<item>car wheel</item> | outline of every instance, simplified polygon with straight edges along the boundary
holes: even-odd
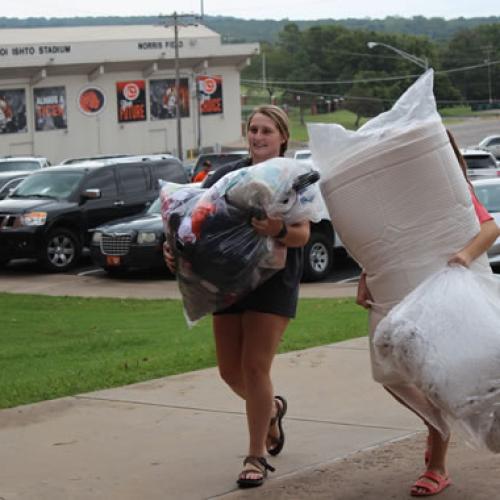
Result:
[[[81,254],[81,245],[77,236],[72,231],[61,228],[50,232],[45,244],[44,252],[41,259],[45,268],[52,272],[63,272],[75,265]]]
[[[327,277],[331,270],[333,262],[333,243],[328,236],[318,232],[312,232],[308,243],[304,249],[304,260],[303,281],[318,281]]]

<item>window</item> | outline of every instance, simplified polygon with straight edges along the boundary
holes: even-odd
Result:
[[[467,165],[469,169],[479,169],[492,168],[496,168],[496,163],[492,157],[488,155],[469,155],[465,157]]]
[[[187,175],[183,167],[179,164],[175,162],[168,163],[164,163],[155,165],[151,165],[151,168],[153,176],[153,186],[156,190],[158,187],[158,180],[162,179],[166,181],[184,184],[188,181]]]
[[[92,173],[90,178],[84,183],[82,190],[91,189],[100,189],[101,193],[101,198],[105,199],[109,199],[116,198],[117,194],[117,189],[116,182],[113,169],[109,168],[102,168]]]
[[[144,166],[135,164],[125,165],[123,164],[116,167],[120,182],[120,191],[127,194],[142,193],[149,191],[148,186],[147,177]]]
[[[475,188],[476,195],[479,200],[485,207],[490,213],[496,212],[500,212],[500,186],[483,186]]]

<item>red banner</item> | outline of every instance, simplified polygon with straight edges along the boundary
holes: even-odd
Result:
[[[197,80],[200,98],[200,110],[203,115],[218,114],[223,113],[222,84],[222,76],[214,76],[202,75],[197,77]]]

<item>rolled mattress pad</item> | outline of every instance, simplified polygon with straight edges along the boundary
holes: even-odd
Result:
[[[426,118],[406,116],[401,124],[389,117],[395,108],[400,114],[399,102],[387,114],[380,128],[365,126],[356,132],[339,130],[339,126],[326,124],[309,126],[313,159],[322,172],[322,192],[335,228],[349,253],[367,273],[367,283],[375,303],[374,309],[379,317],[383,316],[426,278],[444,267],[451,256],[465,246],[479,232],[479,225],[471,199],[470,192],[439,116],[434,110]],[[486,257],[482,256],[471,265],[477,271],[491,272]],[[432,96],[432,79],[421,83],[429,87]],[[409,114],[414,113],[418,106],[413,101]],[[379,116],[372,121],[383,121]],[[372,330],[378,321],[372,321]],[[404,104],[405,95],[399,101]]]

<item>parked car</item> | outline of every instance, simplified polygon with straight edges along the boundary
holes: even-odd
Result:
[[[166,153],[160,154],[129,155],[123,154],[105,155],[75,158],[71,158],[63,160],[60,164],[63,165],[70,165],[89,162],[90,161],[94,161],[115,163],[119,160],[120,163],[143,161],[159,160],[166,159],[171,159],[175,157]]]
[[[99,226],[94,230],[90,246],[91,256],[94,263],[103,268],[110,274],[132,269],[167,269],[164,261],[162,247],[165,240],[163,225],[160,210],[160,200],[158,197],[154,202],[144,213],[115,221]]]
[[[500,169],[493,154],[487,151],[476,149],[463,149],[461,152],[467,164],[467,172],[470,179],[485,177],[494,177],[500,175]]]
[[[36,170],[50,166],[51,164],[48,159],[43,157],[27,156],[6,156],[4,157],[0,157],[0,172],[27,171],[31,171]]]
[[[308,160],[311,158],[312,154],[312,152],[308,149],[300,149],[295,151],[293,158],[297,160]]]
[[[90,161],[94,161],[109,160],[109,159],[113,160],[125,157],[129,155],[123,154],[111,154],[109,155],[101,155],[82,157],[78,157],[68,158],[61,161],[59,165],[67,165],[85,162]]]
[[[22,181],[8,198],[0,201],[0,263],[4,264],[12,259],[25,258],[36,258],[50,271],[65,271],[76,263],[84,246],[88,246],[91,236],[89,231],[106,222],[140,213],[157,198],[159,191],[159,178],[185,184],[188,179],[180,161],[176,159],[155,161],[127,163],[90,162],[66,166],[58,166],[36,172]]]
[[[13,157],[9,156],[0,158],[0,199],[4,199],[9,193],[12,190],[23,180],[34,171],[50,166],[50,162],[46,158],[36,157]]]
[[[222,166],[233,162],[238,160],[242,158],[248,157],[248,150],[240,150],[238,151],[234,151],[222,153],[211,153],[203,154],[199,155],[194,165],[192,172],[192,179],[202,170],[203,164],[208,160],[211,164],[211,171],[215,171]]]
[[[479,200],[494,218],[498,226],[500,227],[500,178],[489,178],[487,179],[478,179],[472,181],[476,195]],[[500,236],[490,248],[487,253],[489,262],[493,266],[498,266],[500,263]]]
[[[490,152],[494,155],[497,160],[500,160],[500,135],[492,135],[484,138],[478,145],[478,149],[482,149]]]

